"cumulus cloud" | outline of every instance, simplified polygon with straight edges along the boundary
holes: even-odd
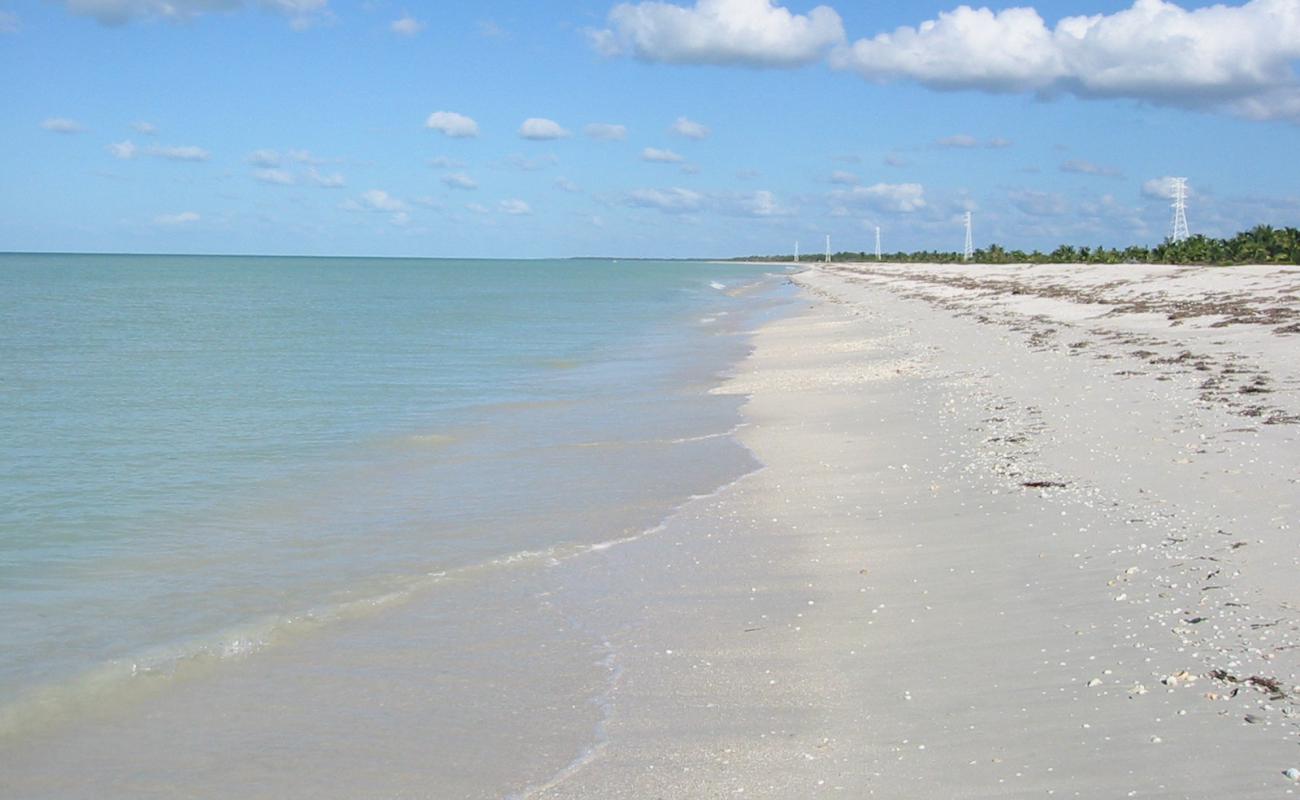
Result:
[[[585,126],[584,133],[591,138],[604,141],[613,141],[626,139],[627,131],[625,125],[605,123],[593,123]]]
[[[294,176],[290,173],[282,169],[272,168],[261,168],[253,171],[253,175],[254,179],[260,182],[276,185],[292,185],[296,182]]]
[[[143,151],[148,155],[169,160],[182,161],[208,161],[211,157],[209,152],[203,148],[195,146],[157,146],[147,148]]]
[[[969,89],[990,92],[1033,92],[1043,95],[1069,93],[1082,97],[1130,98],[1163,105],[1228,111],[1256,119],[1300,118],[1300,83],[1291,64],[1300,57],[1300,5],[1293,0],[1252,0],[1240,6],[1217,5],[1189,10],[1165,0],[1136,0],[1131,7],[1111,14],[1066,17],[1050,28],[1034,8],[1010,8],[999,11],[961,6],[915,27],[906,26],[834,50],[831,66],[853,71],[874,82],[908,80],[941,90]]]
[[[92,17],[103,25],[120,25],[139,19],[161,19],[184,21],[212,11],[232,11],[244,6],[243,0],[59,0],[73,14]],[[329,18],[328,0],[257,0],[252,5],[286,16],[295,28],[305,28],[319,20]]]
[[[592,46],[601,54],[609,56],[628,54],[645,61],[686,64],[737,64],[759,67],[791,67],[816,61],[831,47],[844,41],[844,29],[839,15],[828,6],[818,6],[805,15],[794,14],[770,0],[697,0],[693,6],[685,7],[655,0],[618,4],[608,14],[609,28],[587,31]]]
[[[701,210],[705,199],[702,194],[688,189],[676,187],[664,190],[658,189],[634,189],[626,195],[625,201],[629,206],[655,209],[668,213],[686,213]]]
[[[154,223],[158,225],[167,226],[174,226],[194,223],[199,221],[202,217],[196,212],[190,211],[178,212],[180,213],[158,215],[154,219]]]
[[[1170,200],[1174,198],[1176,178],[1171,176],[1163,176],[1145,181],[1141,188],[1142,195],[1154,199]],[[1190,184],[1186,188],[1186,196],[1190,197],[1193,193]]]
[[[684,137],[697,140],[701,140],[708,137],[710,133],[710,129],[702,124],[691,120],[683,116],[677,118],[671,128],[672,132]]]
[[[122,142],[109,144],[106,148],[110,154],[119,159],[128,160],[135,157],[137,149],[133,142],[127,140]]]
[[[831,201],[841,206],[861,206],[882,212],[899,213],[911,213],[925,208],[927,204],[924,195],[924,186],[916,183],[889,184],[878,183],[867,187],[857,186],[847,190],[838,190],[831,193]]]
[[[176,161],[187,161],[198,162],[210,160],[211,155],[207,150],[196,146],[159,146],[139,147],[129,140],[111,144],[106,147],[107,151],[117,158],[127,160],[142,155]]]
[[[280,166],[281,162],[281,156],[277,151],[268,149],[260,149],[251,153],[247,158],[248,163],[254,166],[266,168],[274,168]]]
[[[306,180],[315,185],[324,188],[341,188],[345,186],[346,182],[344,176],[340,173],[334,173],[324,174],[317,171],[314,167],[310,167],[305,174]]]
[[[759,190],[725,198],[720,202],[722,212],[759,218],[782,217],[789,216],[794,212],[779,202],[775,194],[768,190]]]
[[[545,118],[529,118],[522,123],[517,134],[522,138],[532,140],[553,140],[567,137],[571,134],[556,122]]]
[[[533,213],[529,204],[523,200],[517,199],[507,199],[499,202],[499,207],[502,212],[509,215],[529,215]]]
[[[41,128],[48,131],[64,134],[72,134],[84,132],[85,128],[78,122],[71,119],[59,117],[44,119],[40,124]]]
[[[642,160],[650,162],[669,163],[681,163],[685,161],[684,157],[670,150],[647,147],[642,152],[641,156]]]
[[[476,137],[479,132],[478,124],[471,118],[455,112],[438,111],[431,114],[426,121],[426,127],[440,132],[450,137],[459,138]]]
[[[468,175],[462,172],[458,172],[443,176],[441,180],[446,185],[451,188],[466,190],[473,190],[478,188],[477,182]]]
[[[404,36],[414,36],[423,30],[427,25],[408,14],[404,14],[402,17],[394,21],[390,25],[390,30],[395,33]]]
[[[1121,177],[1123,173],[1118,168],[1097,164],[1081,159],[1075,159],[1064,162],[1059,166],[1062,172],[1108,177]]]
[[[402,212],[406,210],[406,204],[386,191],[378,189],[371,189],[362,193],[356,202],[360,209],[383,212]]]
[[[994,137],[987,140],[982,140],[968,134],[956,134],[936,140],[936,145],[944,148],[967,149],[981,148],[996,149],[1011,147],[1012,141],[1001,137]]]

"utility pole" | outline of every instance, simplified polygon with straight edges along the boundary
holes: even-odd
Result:
[[[830,262],[831,247],[831,238],[828,233],[826,236],[825,262],[828,263]]]
[[[965,230],[965,242],[964,247],[963,260],[969,262],[973,256],[972,215],[971,211],[967,211],[964,218]]]
[[[875,226],[875,253],[877,261],[881,261],[882,256],[881,247],[881,230],[879,226]]]
[[[1171,177],[1173,193],[1173,204],[1174,214],[1171,229],[1171,240],[1176,243],[1181,242],[1190,237],[1185,212],[1186,208],[1187,182],[1187,177]]]
[[[794,248],[794,260],[797,264],[799,261],[799,243],[797,239]]]

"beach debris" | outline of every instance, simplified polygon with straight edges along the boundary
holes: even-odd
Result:
[[[1149,692],[1148,691],[1145,686],[1140,683],[1135,683],[1133,687],[1130,690],[1130,694],[1135,695],[1143,695]]]
[[[1065,488],[1068,484],[1062,482],[1047,480],[1035,480],[1022,482],[1021,486],[1028,488]]]
[[[1159,736],[1150,736],[1150,743],[1157,744],[1162,743],[1163,739]]]
[[[1087,684],[1088,687],[1095,687],[1100,685],[1104,682],[1099,678],[1094,678],[1089,680]]]
[[[1294,767],[1290,767],[1283,771],[1284,776],[1293,781],[1300,782],[1300,769]]]
[[[1253,714],[1246,714],[1243,718],[1246,723],[1251,724],[1256,724],[1264,720],[1260,717]]]
[[[1161,679],[1161,683],[1167,686],[1174,687],[1184,684],[1189,684],[1196,681],[1196,676],[1186,670],[1182,670],[1174,674],[1168,675]]]

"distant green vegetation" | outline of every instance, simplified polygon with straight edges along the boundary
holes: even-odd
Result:
[[[1038,251],[1008,250],[997,244],[974,251],[972,262],[990,264],[1019,263],[1095,263],[1112,264],[1135,263],[1204,265],[1261,264],[1285,264],[1300,265],[1300,229],[1290,227],[1278,228],[1260,225],[1226,240],[1197,235],[1180,242],[1166,241],[1154,247],[1132,246],[1123,249],[1100,247],[1093,248],[1063,245],[1048,253]],[[963,261],[961,252],[919,251],[883,253],[881,259],[887,262],[950,263]],[[831,260],[845,262],[876,261],[874,253],[858,252],[838,252],[831,255]],[[733,260],[752,261],[793,261],[795,256],[791,255],[752,256]],[[821,261],[823,256],[804,254],[803,261]]]

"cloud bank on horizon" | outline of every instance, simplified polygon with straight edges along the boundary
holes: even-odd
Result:
[[[917,24],[849,42],[838,13],[828,6],[818,6],[805,15],[794,14],[768,0],[698,0],[690,7],[651,0],[617,5],[608,14],[609,27],[587,32],[594,49],[606,56],[630,55],[645,61],[679,64],[726,64],[756,67],[797,67],[824,60],[834,69],[853,72],[871,82],[911,81],[939,91],[970,90],[997,93],[1071,94],[1084,98],[1123,98],[1186,108],[1225,111],[1258,120],[1300,119],[1300,85],[1291,63],[1300,58],[1300,4],[1292,0],[1251,0],[1242,6],[1217,6],[1188,10],[1165,0],[1136,0],[1131,8],[1111,14],[1064,17],[1051,28],[1032,6],[994,10],[963,5]]]

